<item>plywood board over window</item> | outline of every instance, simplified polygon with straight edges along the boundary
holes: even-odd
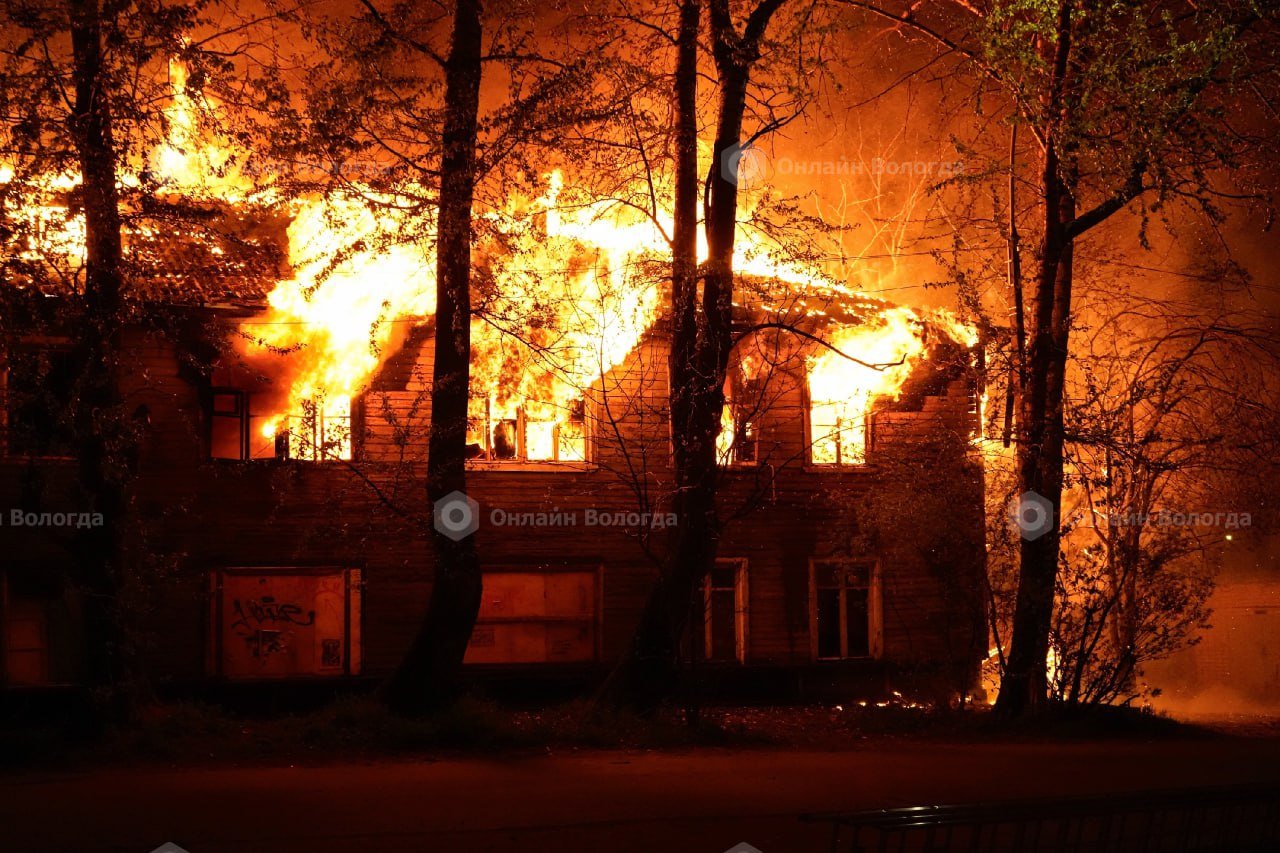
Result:
[[[330,677],[359,674],[361,663],[360,570],[349,568],[236,568],[219,569],[211,575],[212,603],[209,661],[210,672],[232,679],[316,677]]]
[[[480,611],[465,658],[465,663],[478,664],[591,662],[599,659],[600,571],[599,566],[575,567],[516,566],[485,571]]]

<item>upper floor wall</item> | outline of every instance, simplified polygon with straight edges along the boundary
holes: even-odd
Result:
[[[727,467],[797,467],[822,471],[854,470],[874,461],[878,447],[943,432],[966,441],[979,430],[974,379],[967,352],[955,346],[936,345],[891,395],[858,400],[859,389],[851,388],[849,400],[833,399],[830,387],[817,392],[809,379],[815,347],[752,338],[739,348],[725,388],[726,405],[718,447]],[[669,343],[660,331],[647,333],[633,351],[593,382],[579,386],[514,378],[509,385],[483,385],[483,377],[475,378],[467,424],[469,466],[474,470],[507,470],[660,472],[670,470],[672,439],[667,413]],[[247,460],[287,458],[319,462],[348,460],[375,465],[413,465],[425,462],[430,426],[433,340],[429,325],[410,332],[401,349],[388,358],[362,393],[349,401],[290,399],[280,388],[293,380],[287,358],[274,376],[251,375],[224,367],[214,370],[208,394],[210,457]]]

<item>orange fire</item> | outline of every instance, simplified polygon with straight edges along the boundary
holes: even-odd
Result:
[[[829,342],[834,349],[823,349],[810,359],[809,369],[811,457],[815,464],[858,464],[865,461],[868,416],[875,398],[885,396],[896,397],[924,350],[923,328],[919,317],[909,309],[895,308],[882,311],[867,324],[840,328]]]
[[[563,177],[553,174],[546,194],[531,204],[493,217],[508,236],[509,253],[489,261],[494,283],[483,317],[473,322],[472,430],[477,452],[489,458],[532,462],[585,460],[584,408],[609,372],[631,353],[662,310],[661,262],[667,247],[657,224],[606,202],[558,207]],[[400,243],[405,224],[388,199],[375,215],[362,200],[325,198],[302,202],[288,236],[296,276],[276,285],[266,320],[243,327],[253,346],[288,354],[291,387],[286,408],[265,422],[264,435],[290,429],[290,455],[299,458],[350,457],[348,426],[351,401],[404,337],[396,328],[423,321],[435,310],[431,236]],[[815,463],[854,464],[862,461],[868,409],[878,396],[895,396],[924,350],[922,317],[908,308],[885,309],[868,324],[834,326],[831,347],[809,359]],[[738,255],[744,272],[775,282],[780,300],[825,305],[851,291],[815,271],[774,257],[761,242],[744,236]],[[968,343],[972,330],[940,313],[944,331]],[[871,368],[842,356],[843,352],[876,366]]]
[[[487,458],[530,462],[586,460],[585,412],[611,371],[628,358],[663,309],[663,268],[672,216],[660,213],[658,223],[610,202],[562,204],[563,178],[556,172],[541,199],[488,215],[508,249],[482,258],[493,285],[473,326],[472,415],[475,452]],[[282,386],[271,412],[260,413],[257,439],[270,447],[286,436],[290,458],[351,458],[351,403],[416,324],[424,323],[435,311],[433,233],[396,199],[357,188],[291,201],[292,222],[287,231],[291,277],[274,285],[265,314],[242,323],[241,354]],[[924,350],[923,319],[966,345],[974,344],[973,330],[946,313],[893,308],[854,325],[825,321],[831,349],[816,351],[808,360],[814,462],[852,465],[862,461],[867,413],[876,397],[896,395]],[[184,70],[175,63],[170,70],[173,99],[166,112],[167,140],[150,156],[149,170],[174,191],[235,201],[263,197],[235,170],[240,158],[199,124],[200,105],[188,94]],[[756,230],[742,230],[734,257],[738,273],[769,284],[760,307],[793,314],[827,315],[829,306],[859,295],[856,289],[823,275],[816,267],[780,255]],[[83,253],[83,223],[71,216],[54,229],[67,254]],[[882,367],[866,367],[839,353]]]
[[[402,219],[391,207],[393,200],[384,200],[391,213],[370,207],[368,200],[347,194],[299,199],[288,232],[290,261],[294,276],[277,284],[269,296],[267,314],[241,325],[246,357],[278,374],[284,360],[290,387],[284,406],[263,421],[262,436],[272,440],[281,429],[288,430],[290,458],[351,458],[350,423],[351,397],[359,392],[403,336],[403,326],[435,313],[434,267],[428,263],[429,236],[405,239]]]

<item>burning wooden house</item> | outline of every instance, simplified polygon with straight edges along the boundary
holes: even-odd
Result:
[[[136,415],[140,437],[130,536],[141,552],[140,652],[155,678],[173,683],[375,677],[394,668],[418,625],[433,575],[423,474],[429,428],[434,298],[429,239],[403,239],[404,230],[355,197],[326,197],[292,203],[281,220],[211,208],[177,228],[155,207],[129,237],[128,287],[136,317],[125,336],[122,391]],[[771,695],[839,686],[871,693],[906,677],[927,676],[957,690],[969,685],[986,648],[980,580],[984,558],[981,466],[969,449],[979,426],[972,335],[945,317],[882,304],[750,245],[740,259],[739,327],[720,440],[724,533],[715,567],[695,602],[686,658],[722,686]],[[606,204],[558,210],[556,181],[528,215],[494,226],[496,247],[478,247],[467,487],[456,531],[476,536],[484,568],[484,598],[466,659],[475,673],[514,673],[535,680],[598,675],[622,654],[654,578],[669,519],[672,480],[661,236],[650,223],[622,218]],[[75,461],[57,423],[71,341],[60,318],[75,310],[75,288],[46,283],[30,291],[28,323],[8,322],[2,361],[0,623],[0,683],[12,688],[77,682],[84,654],[75,567],[76,527],[96,521],[77,504]]]

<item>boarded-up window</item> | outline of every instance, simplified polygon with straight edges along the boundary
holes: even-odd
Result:
[[[213,640],[210,650],[211,672],[231,678],[327,677],[357,674],[360,670],[360,571],[340,568],[298,569],[229,568],[213,573]]]
[[[879,615],[879,592],[874,563],[828,560],[816,560],[811,563],[811,580],[810,617],[812,654],[817,659],[840,659],[878,656],[880,644]]]
[[[486,572],[480,612],[465,659],[466,663],[560,663],[595,661],[598,656],[598,569],[515,569]]]

